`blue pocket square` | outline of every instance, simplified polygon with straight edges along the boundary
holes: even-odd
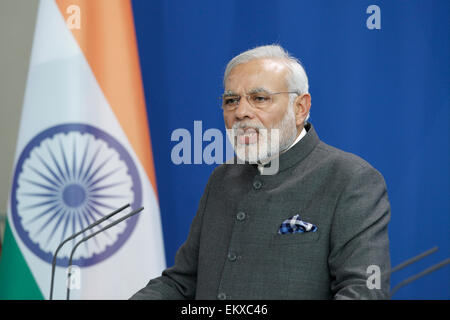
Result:
[[[317,227],[315,225],[301,220],[299,215],[298,214],[284,221],[281,225],[278,231],[278,234],[287,234],[298,233],[311,232],[315,232],[317,231]]]

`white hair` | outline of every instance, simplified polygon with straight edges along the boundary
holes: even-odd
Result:
[[[270,58],[279,59],[285,63],[288,69],[288,73],[286,77],[286,83],[289,91],[295,92],[300,95],[305,93],[309,93],[308,79],[305,71],[299,60],[292,56],[279,45],[267,45],[263,46],[260,46],[242,53],[236,56],[227,64],[224,75],[223,84],[225,87],[225,83],[231,70],[238,65],[249,62],[255,59]],[[292,103],[297,95],[291,94],[290,97],[290,102]],[[305,121],[309,119],[309,113]]]

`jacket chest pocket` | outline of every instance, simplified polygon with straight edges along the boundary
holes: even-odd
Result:
[[[273,202],[269,205],[269,209],[266,214],[271,217],[270,221],[271,229],[270,246],[296,246],[300,246],[307,243],[311,244],[318,241],[320,237],[320,227],[317,223],[317,217],[315,217],[315,212],[316,208],[304,208],[304,201],[287,201]],[[312,224],[316,226],[316,231],[310,231],[291,233],[278,234],[278,232],[286,220],[290,219],[296,216],[299,215],[296,218],[308,224]]]
[[[300,246],[303,244],[311,244],[318,241],[320,234],[320,230],[313,232],[296,233],[288,234],[274,234],[271,239],[270,245],[273,246],[296,246],[296,245]]]

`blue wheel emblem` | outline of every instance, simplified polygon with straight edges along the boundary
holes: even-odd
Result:
[[[17,162],[13,178],[11,197],[11,210],[13,223],[21,239],[30,250],[44,261],[51,263],[55,249],[61,241],[112,211],[130,202],[133,209],[140,207],[142,203],[141,184],[137,169],[131,157],[123,146],[113,137],[100,129],[84,124],[64,124],[52,127],[38,134],[26,145]],[[91,266],[108,258],[126,242],[136,225],[140,215],[136,215],[86,242],[76,250],[73,263],[79,266]],[[57,260],[58,266],[67,266],[71,245],[66,243],[67,247],[61,251]],[[100,226],[86,232],[85,236],[99,230]]]

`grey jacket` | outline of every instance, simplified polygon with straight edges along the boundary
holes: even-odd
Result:
[[[147,286],[135,294],[131,299],[351,299],[387,299],[389,295],[389,276],[385,274],[390,270],[389,244],[387,227],[390,219],[390,209],[385,182],[381,174],[359,157],[339,150],[320,141],[312,125],[308,123],[306,136],[279,158],[279,172],[275,175],[261,175],[254,164],[224,164],[215,169],[208,182],[186,241],[177,252],[174,266],[165,270],[160,277],[150,281]],[[286,234],[277,233],[282,222],[298,213],[302,220],[317,225],[317,232]],[[377,268],[381,273],[378,284],[373,278],[378,276],[373,268]]]

